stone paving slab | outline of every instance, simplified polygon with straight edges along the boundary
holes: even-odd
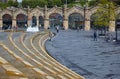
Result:
[[[55,37],[53,37],[51,41],[47,41],[46,46],[47,50],[48,50],[50,55],[54,57],[56,60],[60,62],[64,65],[68,67],[74,71],[85,77],[87,78],[85,79],[119,79],[120,77],[120,51],[119,53],[120,48],[120,44],[116,44],[116,43],[112,41],[108,42],[106,42],[104,37],[98,37],[98,40],[96,41],[93,40],[93,31],[87,31],[89,32],[84,31],[80,31],[78,32],[75,30],[69,30],[65,31],[61,31],[58,33],[57,33]],[[120,39],[120,32],[118,32],[119,37]],[[112,33],[114,37],[115,37],[115,33]]]

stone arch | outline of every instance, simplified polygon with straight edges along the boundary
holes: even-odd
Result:
[[[72,29],[77,29],[78,28],[83,29],[84,27],[84,17],[79,13],[75,12],[75,13],[70,14],[68,18],[69,23],[68,21],[69,24],[69,28]]]
[[[62,15],[58,13],[54,13],[50,15],[49,18],[50,23],[50,27],[55,28],[56,26],[60,26],[62,29],[63,24],[62,26],[63,22],[63,16],[60,16]]]
[[[51,14],[57,13],[55,14],[60,14],[62,17],[62,9],[57,7],[56,5],[55,7],[54,7],[49,10],[48,11],[47,16],[48,14],[48,18]]]
[[[1,14],[2,14],[2,16],[6,14],[10,14],[8,15],[12,16],[12,12],[9,10],[3,10]]]
[[[71,14],[76,13],[78,13],[83,16],[84,16],[84,14],[83,9],[82,9],[78,7],[74,7],[72,8],[67,10],[67,16],[68,18]]]
[[[31,9],[30,15],[32,16],[33,15],[37,17],[42,16],[44,16],[44,10],[39,8],[38,6],[36,9],[35,7],[32,11]]]
[[[42,24],[39,23],[41,23],[40,16],[41,16],[44,21],[43,17],[44,15],[44,9],[39,8],[41,7],[37,7],[35,8],[30,11],[31,21],[31,25],[33,26],[37,26],[42,27],[44,25],[42,21]]]
[[[19,9],[14,12],[14,16],[17,17],[17,15],[22,14],[27,16],[27,11],[26,11],[23,9]]]
[[[12,27],[12,16],[9,14],[4,14],[2,17],[3,25],[3,29],[11,29]]]
[[[25,27],[25,26],[27,23],[27,16],[24,14],[21,13],[16,16],[16,20],[17,26],[21,28]]]

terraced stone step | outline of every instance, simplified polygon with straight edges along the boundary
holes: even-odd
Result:
[[[49,65],[51,67],[52,64],[53,67],[51,68],[56,71],[57,73],[65,73],[64,71],[60,70],[60,68],[55,65],[55,64],[52,63],[54,61],[49,61],[50,60],[49,57],[45,54],[44,55],[46,55],[48,60],[47,59],[45,63],[47,63],[47,65]],[[31,40],[27,40],[27,43],[28,41],[31,41],[31,42],[28,43],[31,43],[31,47],[33,47],[35,51],[36,50],[37,51],[37,49],[34,47],[35,44],[34,45],[32,45],[32,41],[36,40],[34,39],[37,36],[39,37],[40,35],[34,35],[34,37],[33,36]],[[36,44],[37,44],[37,42],[39,42],[39,41],[36,41]],[[40,54],[42,51],[40,51]],[[39,44],[39,43],[38,43]],[[30,46],[30,45],[29,46]],[[39,46],[39,45],[38,46]],[[36,47],[37,47],[37,46]],[[40,49],[40,48],[39,49]],[[39,52],[39,51],[38,51]],[[49,61],[49,62],[48,62]],[[56,67],[55,66],[56,66]]]
[[[56,70],[58,71],[57,67]],[[30,40],[29,39],[29,41],[30,41]],[[59,69],[59,71],[60,71],[60,70]],[[63,71],[62,70],[62,72],[63,72]]]
[[[8,52],[3,55],[1,53],[0,55],[3,56],[6,60],[0,58],[0,63],[3,64],[2,66],[4,69],[8,67],[9,68],[5,70],[9,72],[12,74],[18,74],[22,73],[30,79],[36,78],[39,79],[84,79],[84,78],[75,73],[59,63],[55,60],[45,51],[44,44],[47,38],[49,33],[47,32],[43,32],[45,33],[36,33],[29,36],[24,36],[27,34],[25,33],[18,34],[21,36],[17,36],[17,38],[15,33],[11,33],[9,36],[7,41],[3,41],[0,45],[5,49],[3,50]],[[11,59],[11,58],[15,60],[16,58],[15,65],[13,62]],[[8,60],[11,64],[6,64]],[[6,55],[10,57],[8,59],[6,56]],[[15,67],[11,67],[12,64],[14,66]],[[24,78],[26,77],[21,77],[21,79]],[[20,72],[19,71],[16,70],[20,70]]]
[[[16,77],[14,76],[20,77],[25,79],[29,79],[26,77],[25,76],[25,75],[20,71],[11,65],[10,64],[9,62],[4,59],[5,58],[0,57],[0,63],[1,67],[5,70],[5,73],[10,77],[14,77],[12,76]]]
[[[53,74],[55,74],[57,73],[48,67],[46,66],[42,67],[44,68]],[[50,63],[44,62],[48,64]],[[15,47],[17,47],[16,45]],[[33,60],[34,60],[34,59],[33,58]],[[35,61],[36,61],[36,60],[35,59]],[[39,62],[38,61],[38,63],[39,63]]]
[[[8,62],[4,59],[1,57],[0,58],[0,64],[8,64]]]
[[[33,39],[33,36],[32,36],[28,38],[26,38],[26,41],[25,39],[23,43],[25,48],[28,49],[29,52],[32,52],[38,55],[38,56],[42,56],[42,58],[46,58],[46,56],[42,54],[42,53],[37,51],[32,47],[31,43],[31,39]],[[36,33],[35,35],[37,35]]]
[[[51,57],[48,55],[49,57],[50,58],[60,66],[61,66],[68,72],[66,73],[77,79],[83,79],[85,78],[79,75],[67,68],[56,61]],[[47,38],[48,38],[48,34],[47,34],[43,36],[41,40],[40,38],[41,43],[39,44],[41,49],[43,49],[41,50],[47,54],[47,52],[45,50],[45,46],[44,45],[46,44],[44,44]]]
[[[55,72],[46,66],[41,65],[44,67],[41,67],[53,74],[57,73]],[[31,60],[35,60],[33,61],[40,65],[42,64],[34,59],[30,58]],[[11,42],[14,42],[12,40],[11,38]],[[49,64],[50,63],[44,62],[45,63]],[[25,53],[21,50],[22,51],[21,53]],[[16,44],[15,47],[17,47]],[[21,49],[17,48],[18,49],[20,50]],[[24,55],[25,55],[26,54],[24,54]]]
[[[74,75],[74,73],[69,73],[73,75],[71,76],[75,76],[74,77],[77,78],[79,77]],[[30,44],[32,42],[30,39]],[[33,45],[32,47],[34,48]],[[32,39],[33,39],[33,38],[32,37]],[[30,46],[30,45],[29,44],[29,46]],[[35,50],[36,50],[36,49],[35,48]],[[69,74],[69,76],[70,76],[70,75]]]
[[[10,49],[9,51],[7,47],[6,46],[6,50],[15,58],[17,59],[16,56],[17,56],[22,60],[17,60],[16,62],[12,62],[12,60],[9,62],[13,64],[11,65],[15,65],[16,67],[17,68],[23,72],[24,72],[25,75],[30,78],[36,78],[34,77],[39,76],[41,78],[39,75],[40,74],[42,73],[37,74],[35,74],[39,72],[37,72],[33,69],[33,65],[32,68],[30,66],[32,65],[28,66],[30,63],[28,65],[28,62],[23,60],[23,59],[14,53],[15,54],[13,55],[12,55],[13,53]],[[18,61],[22,63],[20,64],[18,64]],[[24,64],[24,66],[23,68],[21,64]],[[12,53],[10,53],[11,51]],[[5,45],[4,46],[5,48]],[[9,55],[8,54],[8,56],[9,56]],[[7,58],[6,57],[6,59],[7,59]],[[9,60],[9,59],[8,58],[8,60]]]
[[[10,65],[4,64],[6,65],[2,65],[2,67],[7,71],[5,72],[9,75],[18,76],[24,76],[22,72]]]

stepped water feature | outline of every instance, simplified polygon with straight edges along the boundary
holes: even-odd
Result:
[[[49,31],[42,31],[42,32],[30,34],[25,32],[11,32],[7,34],[6,35],[8,39],[6,39],[0,42],[0,52],[1,50],[0,57],[0,79],[85,79],[85,78],[74,72],[61,64],[52,58],[47,52],[44,47],[45,42],[49,37]]]

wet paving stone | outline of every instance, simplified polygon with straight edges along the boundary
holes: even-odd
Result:
[[[53,41],[47,41],[46,43],[46,47],[50,54],[58,61],[68,67],[72,70],[76,72],[81,75],[82,75],[87,79],[120,79],[120,45],[113,42],[106,42],[104,38],[105,37],[99,37],[97,41],[93,41],[92,34],[94,33],[91,31],[87,31],[89,32],[84,31],[80,31],[78,32],[74,30],[69,30],[67,31],[61,31],[58,33],[56,35],[52,40]]]

